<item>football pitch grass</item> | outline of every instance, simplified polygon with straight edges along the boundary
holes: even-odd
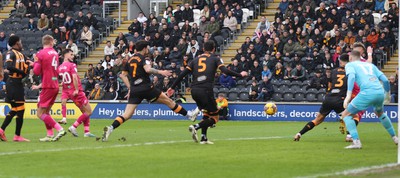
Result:
[[[39,120],[26,119],[24,124],[23,136],[32,140],[28,143],[0,142],[0,177],[171,177],[202,177],[238,177],[242,178],[265,177],[317,177],[321,176],[336,177],[351,177],[355,175],[362,177],[398,177],[400,173],[400,167],[380,168],[372,172],[366,171],[357,171],[353,174],[343,175],[343,171],[395,163],[397,159],[397,148],[380,123],[360,123],[359,130],[363,145],[363,150],[344,150],[349,143],[344,142],[344,135],[340,134],[338,129],[339,123],[324,123],[303,136],[300,142],[293,142],[292,137],[307,123],[303,122],[263,122],[223,121],[219,122],[216,128],[209,129],[209,138],[216,144],[212,145],[201,145],[193,142],[187,128],[193,122],[185,121],[130,120],[114,131],[107,142],[98,141],[94,138],[83,138],[83,126],[78,127],[80,137],[76,138],[69,133],[58,142],[39,143],[38,139],[45,136],[45,128],[43,123]],[[111,124],[112,120],[91,120],[91,132],[101,137],[103,126]],[[15,126],[14,120],[6,130],[8,140],[12,139]],[[74,120],[70,119],[64,127],[66,130]]]

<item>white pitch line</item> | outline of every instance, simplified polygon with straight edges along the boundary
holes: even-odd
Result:
[[[397,166],[399,166],[400,164],[394,163],[390,163],[388,164],[378,165],[366,167],[364,167],[353,169],[346,170],[332,173],[320,174],[310,176],[300,177],[296,177],[299,178],[316,178],[321,177],[338,176],[344,176],[358,174],[368,171],[381,169],[385,168],[389,168]]]
[[[82,150],[104,149],[112,148],[129,147],[145,146],[152,145],[175,144],[178,143],[182,143],[193,142],[193,140],[182,140],[178,141],[170,141],[150,142],[131,144],[121,144],[106,146],[86,147],[65,148],[54,149],[34,150],[23,151],[13,152],[4,152],[0,153],[0,156],[12,155],[25,154],[36,153],[57,152],[67,151]],[[230,141],[251,140],[261,140],[276,139],[285,138],[281,136],[274,136],[272,137],[259,137],[241,138],[237,138],[217,139],[213,139],[216,141]]]

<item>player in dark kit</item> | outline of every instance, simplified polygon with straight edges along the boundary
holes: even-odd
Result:
[[[349,61],[349,54],[342,54],[340,57],[340,66],[332,71],[331,76],[329,83],[328,92],[326,95],[319,112],[315,119],[306,124],[304,128],[298,133],[294,137],[294,141],[299,141],[302,135],[312,129],[316,126],[323,122],[326,116],[333,110],[338,114],[344,111],[343,104],[345,96],[346,98],[347,86],[347,80],[346,73],[344,67]]]
[[[19,37],[14,35],[9,38],[8,43],[12,48],[6,55],[6,68],[9,72],[9,76],[6,85],[6,94],[5,101],[11,105],[11,111],[7,115],[1,127],[0,132],[0,139],[3,141],[7,141],[4,131],[10,123],[15,115],[17,116],[16,120],[16,124],[15,135],[12,141],[22,142],[31,141],[21,136],[21,131],[23,124],[23,118],[25,107],[24,91],[24,87],[22,83],[22,79],[27,75],[29,65],[26,62],[30,63],[29,59],[28,59],[20,52],[22,49],[22,45],[21,41]]]
[[[186,116],[191,120],[194,120],[197,115],[199,111],[188,111],[181,106],[177,104],[166,95],[158,89],[153,87],[150,78],[150,74],[159,74],[165,76],[169,76],[172,74],[171,71],[163,70],[156,70],[151,67],[151,62],[146,60],[145,57],[149,52],[149,42],[144,41],[140,41],[136,43],[136,49],[137,53],[134,54],[126,64],[120,76],[123,81],[129,90],[127,95],[128,101],[124,114],[116,117],[112,125],[104,127],[104,131],[102,141],[107,141],[109,136],[113,130],[118,127],[127,120],[131,118],[137,106],[145,99],[151,102],[157,102],[162,103],[166,105],[172,110],[176,113]]]
[[[193,140],[198,143],[197,130],[202,128],[201,144],[213,144],[213,142],[209,141],[207,137],[207,129],[217,123],[219,118],[217,106],[213,91],[214,79],[217,69],[220,69],[222,72],[232,76],[241,77],[247,76],[247,72],[237,73],[230,70],[225,67],[222,60],[218,57],[213,54],[215,51],[215,44],[212,40],[208,42],[205,42],[203,46],[205,53],[201,55],[192,61],[183,72],[179,75],[177,80],[173,84],[167,91],[168,95],[172,95],[174,93],[174,89],[187,74],[192,73],[193,77],[193,81],[191,84],[191,92],[192,96],[196,103],[198,107],[203,113],[203,117],[202,121],[197,124],[189,126],[189,131],[191,132]]]

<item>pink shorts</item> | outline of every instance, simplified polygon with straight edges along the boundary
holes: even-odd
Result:
[[[47,88],[43,89],[42,88],[42,92],[41,90],[38,100],[38,102],[37,106],[43,108],[48,108],[52,106],[54,104],[55,100],[56,99],[58,94],[59,88],[51,88],[45,89]]]
[[[69,92],[71,91],[66,91],[64,92],[63,90],[62,94],[61,99],[65,99],[67,100],[69,99],[73,101],[78,108],[80,108],[85,105],[88,104],[88,100],[84,92],[82,91],[81,91],[75,96],[73,96],[73,91]]]

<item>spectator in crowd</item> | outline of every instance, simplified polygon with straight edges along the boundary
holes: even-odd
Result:
[[[104,88],[104,91],[109,91],[111,87],[112,89],[118,93],[120,90],[120,85],[118,81],[119,80],[116,80],[114,76],[109,76],[109,77],[103,88]]]
[[[165,92],[169,89],[168,88],[173,84],[169,81],[171,80],[167,77],[164,77],[162,85],[162,91]]]
[[[82,11],[80,11],[79,10],[78,15],[79,16],[75,17],[75,24],[76,28],[80,29],[83,28],[84,24],[87,20],[85,19],[88,17],[84,16],[84,15]]]
[[[136,33],[139,33],[141,29],[141,24],[137,19],[133,19],[133,21],[129,27],[128,28],[130,34],[133,35]]]
[[[30,31],[34,31],[38,30],[37,23],[35,22],[33,18],[30,18],[27,27],[28,25],[28,30]]]
[[[398,101],[398,82],[395,77],[396,76],[391,75],[389,78],[390,86],[390,96],[391,94],[390,102],[393,103],[397,103]]]
[[[235,16],[234,17],[232,11],[228,11],[228,15],[227,16],[224,20],[224,24],[223,22],[225,28],[228,28],[230,31],[235,32],[236,32],[237,28],[237,25],[238,23]]]
[[[284,79],[285,69],[283,67],[282,63],[278,62],[279,63],[276,63],[275,67],[272,73],[272,79],[275,79],[280,81]]]
[[[85,89],[85,94],[87,97],[94,88],[95,88],[95,84],[96,84],[93,79],[94,78],[88,78],[88,80],[85,85],[84,88],[85,86],[84,91]]]
[[[158,89],[161,90],[163,89],[163,83],[160,81],[158,76],[156,75],[154,75],[153,78],[152,83],[153,87]]]
[[[120,73],[123,69],[123,65],[122,64],[121,59],[115,59],[114,62],[114,66],[113,64],[112,70],[113,74],[117,74],[116,75]]]
[[[223,93],[219,93],[221,94],[218,94],[218,98],[216,99],[217,107],[219,111],[218,112],[220,121],[221,120],[227,120],[228,118],[228,113],[229,115],[228,110],[229,112],[228,107],[228,102]]]
[[[208,6],[207,5],[205,6],[204,7],[201,11],[200,13],[202,17],[203,16],[207,19],[211,18],[210,17],[210,11]]]
[[[88,68],[86,72],[85,73],[84,78],[87,79],[91,79],[95,78],[95,71],[93,67],[93,64],[88,64]]]
[[[249,92],[249,101],[257,101],[258,99],[257,100],[258,96],[258,92],[259,88],[257,84],[257,81],[256,80],[252,80],[251,87],[250,85]]]
[[[311,78],[310,82],[307,87],[307,89],[312,88],[314,88],[318,90],[322,88],[327,88],[327,80],[322,73],[322,69],[318,69],[317,71],[316,69],[315,75]]]
[[[70,49],[72,50],[75,57],[76,58],[78,57],[79,51],[78,47],[77,46],[73,41],[74,40],[70,39],[69,38],[68,43],[66,46],[66,49]]]
[[[17,7],[16,10],[15,16],[20,18],[24,18],[26,14],[27,10],[27,9],[23,3],[21,2],[20,2]]]
[[[303,64],[298,63],[300,64],[297,64],[295,68],[291,71],[291,75],[293,80],[304,81],[306,78],[306,73],[305,68],[301,65]]]
[[[104,91],[106,91],[104,95],[104,98],[102,99],[107,100],[117,100],[118,96],[118,92],[116,91],[115,90],[113,87],[111,87],[107,90]]]
[[[123,41],[123,44],[128,44],[128,42],[125,36],[121,31],[118,35],[118,37],[116,37],[114,44],[115,47],[119,47],[117,46],[119,45],[121,40]],[[121,48],[120,50],[122,50]]]
[[[85,25],[83,28],[83,30],[80,37],[81,43],[82,41],[85,45],[90,46],[92,45],[93,41],[93,35],[91,31],[90,31],[88,26]]]
[[[258,30],[262,32],[263,30],[267,30],[268,31],[270,27],[270,24],[264,15],[263,17],[262,15],[261,20],[258,24],[256,28],[256,32]]]
[[[75,26],[75,20],[69,15],[68,14],[65,20],[64,25],[64,26],[66,29],[66,31],[71,31]]]
[[[193,11],[190,7],[189,3],[185,3],[183,12],[182,13],[182,19],[183,23],[185,21],[193,22],[194,21],[193,16]]]
[[[96,80],[100,80],[99,81],[104,79],[104,69],[102,65],[102,63],[98,63],[95,69],[94,70],[94,77]]]
[[[0,80],[0,99],[4,99],[6,95],[6,82],[5,84],[4,80]]]
[[[95,87],[89,94],[88,99],[91,100],[102,100],[104,96],[105,93],[103,89],[101,88],[99,83],[97,83],[96,82]]]
[[[264,102],[270,100],[274,92],[273,86],[272,85],[268,78],[269,77],[264,77],[259,87],[258,93],[258,97],[257,99],[258,101],[262,101]]]
[[[250,68],[250,77],[251,77],[258,81],[261,80],[262,76],[262,74],[263,68],[260,66],[258,61],[256,59],[253,63],[253,64]]]
[[[111,41],[107,41],[106,44],[106,46],[104,48],[104,55],[110,55],[111,56],[113,54],[114,50],[114,45],[111,44]]]
[[[227,75],[224,73],[222,73],[219,78],[219,82],[221,86],[222,87],[231,89],[229,88],[231,88],[236,86],[236,82],[235,81],[232,77],[232,76]]]
[[[24,86],[30,89],[32,86],[33,85],[38,85],[40,84],[40,80],[39,76],[35,75],[34,76],[33,69],[31,69],[30,68],[29,73],[26,77],[22,79],[22,84],[23,82]]]
[[[269,70],[268,66],[263,66],[263,69],[261,77],[263,78],[266,77],[271,78],[272,77],[272,73],[270,69]]]
[[[5,34],[6,33],[2,31],[1,33],[0,31],[0,52],[2,53],[8,50],[8,40]]]
[[[32,2],[29,2],[27,7],[27,11],[26,12],[25,17],[29,18],[33,18],[37,17],[37,5]]]
[[[233,15],[234,15],[236,19],[238,24],[241,24],[242,22],[243,15],[243,11],[240,5],[241,4],[237,4],[234,10],[233,11]]]
[[[49,27],[49,20],[44,13],[42,13],[39,20],[38,19],[38,23],[37,25],[39,30],[44,31],[48,29]]]
[[[178,93],[176,96],[175,102],[178,103],[187,103],[186,99],[183,95],[183,94]]]
[[[211,34],[211,38],[212,40],[214,36],[215,37],[219,32],[220,28],[220,24],[217,22],[215,17],[213,15],[210,19],[210,21],[208,25],[207,26],[206,31],[210,33]]]
[[[112,68],[114,66],[114,62],[115,60],[111,58],[111,56],[110,55],[106,55],[102,64],[103,69],[104,68],[107,68],[107,65],[110,65]]]

